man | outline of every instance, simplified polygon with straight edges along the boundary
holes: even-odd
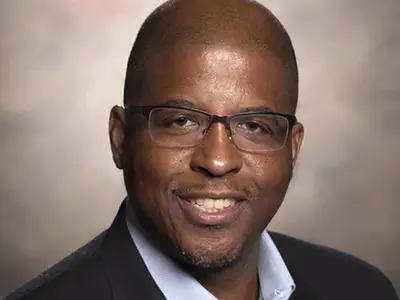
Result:
[[[140,299],[228,299],[286,299],[398,299],[390,283],[380,271],[364,262],[345,254],[274,233],[267,233],[265,229],[281,205],[290,181],[303,138],[304,128],[295,116],[298,92],[298,76],[296,60],[290,39],[281,24],[266,8],[255,2],[242,0],[182,0],[167,2],[150,15],[141,28],[129,58],[125,84],[124,107],[115,106],[111,111],[109,127],[114,162],[123,172],[128,195],[110,229],[35,280],[6,299],[113,299],[117,300]]]

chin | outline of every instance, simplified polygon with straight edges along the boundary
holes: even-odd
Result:
[[[238,242],[238,240],[232,241],[228,243],[224,243],[221,241],[214,243],[209,241],[205,243],[199,243],[199,238],[196,243],[194,240],[190,245],[186,244],[186,248],[184,245],[180,245],[180,260],[184,263],[191,267],[194,267],[200,269],[218,269],[234,265],[236,261],[238,261],[241,256],[243,247],[242,243]]]
[[[182,252],[182,256],[184,263],[196,268],[201,269],[218,269],[227,267],[233,265],[238,258],[238,253],[231,253],[227,254],[223,253],[219,253],[216,251],[199,251],[197,252]]]

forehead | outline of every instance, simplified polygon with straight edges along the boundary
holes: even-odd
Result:
[[[154,105],[161,104],[170,99],[184,99],[193,102],[194,106],[212,113],[221,114],[235,113],[241,110],[255,107],[264,106],[278,112],[286,112],[290,111],[289,98],[284,65],[268,50],[250,46],[236,46],[219,44],[207,45],[181,44],[164,48],[157,52],[147,63],[143,88],[142,105]]]

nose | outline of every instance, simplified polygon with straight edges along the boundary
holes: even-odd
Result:
[[[241,153],[231,141],[224,124],[220,123],[214,123],[200,144],[196,148],[191,160],[191,169],[206,174],[207,176],[220,177],[230,173],[236,173],[241,169],[243,162]]]

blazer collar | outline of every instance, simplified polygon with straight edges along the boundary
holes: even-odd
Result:
[[[137,300],[141,299],[164,300],[166,299],[152,278],[145,265],[138,251],[132,242],[129,235],[125,220],[125,200],[121,206],[110,228],[102,241],[101,250],[101,255],[107,276],[108,276],[112,294],[114,300]]]

